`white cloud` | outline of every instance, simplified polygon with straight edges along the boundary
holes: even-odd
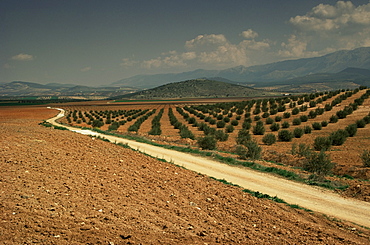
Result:
[[[86,72],[91,70],[93,68],[89,67],[85,67],[80,70],[82,72]]]
[[[126,68],[131,67],[137,64],[138,62],[129,58],[124,58],[120,64],[120,66],[124,67]]]
[[[20,53],[21,54],[16,55],[10,58],[13,60],[20,61],[30,61],[34,59],[34,57],[32,55]]]
[[[359,47],[370,45],[370,3],[362,5],[356,7],[351,1],[339,1],[334,5],[324,4],[320,4],[314,7],[311,11],[304,15],[292,17],[288,22],[293,26],[295,33],[289,39],[289,40],[281,45],[283,49],[278,52],[282,57],[292,57],[299,58],[320,55],[342,49],[353,49]]]
[[[246,39],[256,39],[254,38],[258,37],[258,33],[252,30],[253,29],[248,29],[247,31],[243,31],[241,34],[241,36],[242,36]]]

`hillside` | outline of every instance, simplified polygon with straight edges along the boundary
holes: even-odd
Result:
[[[0,125],[2,129],[0,140],[1,181],[0,190],[8,195],[0,195],[1,204],[0,208],[1,214],[0,233],[3,244],[29,244],[33,243],[48,244],[337,244],[368,244],[370,235],[369,230],[353,224],[339,221],[323,215],[289,207],[283,204],[257,198],[244,192],[239,188],[223,184],[210,178],[149,157],[132,150],[86,136],[39,126],[40,121],[55,115],[55,111],[40,107],[17,107],[15,108],[0,108]]]
[[[37,83],[20,81],[12,81],[14,82],[0,84],[0,98],[13,97],[45,96],[84,96],[85,98],[94,97],[98,96],[102,98],[106,98],[111,96],[120,95],[132,92],[138,89],[131,87],[95,87],[67,84],[50,83],[45,85]]]
[[[204,79],[196,79],[180,82],[170,83],[151,89],[140,91],[136,93],[115,97],[114,99],[126,98],[127,99],[143,99],[147,100],[154,99],[182,98],[207,98],[230,97],[241,97],[260,96],[265,95],[269,93],[262,90],[257,90],[249,87],[223,82]]]
[[[257,87],[272,85],[277,82],[285,81],[291,79],[317,73],[337,73],[349,67],[361,68],[366,69],[370,69],[370,47],[357,48],[359,49],[338,51],[319,57],[283,61],[262,65],[248,67],[240,66],[222,70],[203,70],[201,69],[187,72],[179,73],[148,75],[139,75],[117,81],[114,85],[136,86],[142,88],[151,88],[171,82],[175,82],[199,78],[221,77],[236,82],[250,84]]]

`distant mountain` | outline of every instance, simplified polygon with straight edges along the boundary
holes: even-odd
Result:
[[[336,73],[322,73],[312,74],[288,80],[287,81],[277,82],[269,86],[275,86],[274,90],[296,92],[296,91],[303,92],[310,92],[328,90],[333,90],[345,88],[353,89],[358,87],[362,85],[370,87],[370,70],[368,69],[356,68],[350,67]]]
[[[244,86],[211,80],[203,79],[194,79],[185,81],[166,84],[152,89],[144,90],[134,93],[121,96],[117,96],[110,99],[141,99],[145,100],[162,99],[185,98],[209,98],[232,97],[243,97],[258,96],[267,95],[271,93],[261,90],[259,90]]]
[[[18,96],[16,97],[35,96],[77,96],[94,97],[105,98],[135,92],[139,90],[131,87],[94,87],[84,86],[69,84],[60,84],[54,83],[45,85],[31,82],[17,81],[12,82],[0,84],[0,98]]]
[[[257,87],[265,86],[295,78],[318,73],[337,73],[349,67],[361,68],[366,69],[370,69],[370,47],[364,47],[352,50],[342,50],[319,57],[282,61],[264,65],[252,66],[248,67],[240,66],[222,70],[198,70],[180,73],[176,73],[149,75],[139,75],[117,81],[113,85],[135,86],[141,88],[151,88],[162,85],[167,83],[194,79],[199,78],[204,78],[221,77],[239,83],[250,84]]]

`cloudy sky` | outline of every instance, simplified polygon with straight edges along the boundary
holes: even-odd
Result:
[[[0,0],[0,82],[9,82],[17,80],[35,82],[46,84],[52,82],[91,85],[107,85],[118,80],[135,75],[190,71],[196,69],[223,69],[240,65],[247,66],[270,63],[281,60],[318,56],[343,49],[351,49],[370,45],[370,0],[335,1],[325,0],[259,0],[106,0]]]

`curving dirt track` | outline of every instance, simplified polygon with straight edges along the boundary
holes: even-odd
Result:
[[[316,187],[308,186],[303,184],[290,181],[270,175],[239,167],[231,166],[208,159],[158,147],[117,137],[100,134],[87,130],[82,130],[59,124],[55,121],[64,116],[64,111],[60,108],[61,112],[55,117],[48,120],[52,124],[65,127],[73,131],[78,133],[94,135],[103,137],[113,142],[127,144],[131,147],[152,156],[162,158],[193,171],[220,179],[224,179],[228,181],[250,190],[257,191],[273,196],[277,196],[292,204],[297,204],[308,209],[329,215],[336,218],[349,221],[363,226],[370,227],[370,203],[348,198],[344,198],[331,191]]]

